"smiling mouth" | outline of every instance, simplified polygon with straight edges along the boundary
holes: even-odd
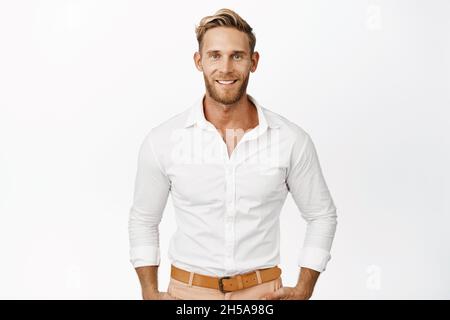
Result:
[[[214,80],[218,83],[222,85],[231,85],[235,83],[236,82],[238,81],[236,80]]]

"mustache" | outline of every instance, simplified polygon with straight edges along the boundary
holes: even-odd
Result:
[[[236,75],[229,75],[227,76],[223,75],[219,75],[214,77],[215,80],[231,80],[240,79],[240,77]]]

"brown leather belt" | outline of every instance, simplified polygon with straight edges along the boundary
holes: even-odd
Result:
[[[224,293],[252,287],[261,283],[267,282],[279,278],[281,274],[281,269],[276,266],[274,267],[261,269],[243,274],[223,277],[218,277],[203,275],[197,273],[193,273],[192,280],[192,285],[197,286],[215,289],[217,289]],[[191,275],[191,272],[178,268],[171,264],[171,277],[179,281],[189,284]],[[258,281],[258,272],[259,274],[260,281]]]

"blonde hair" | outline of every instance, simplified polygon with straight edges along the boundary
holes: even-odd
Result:
[[[202,47],[202,42],[204,35],[206,31],[213,28],[222,26],[234,28],[247,34],[249,40],[250,50],[250,54],[253,54],[256,42],[256,38],[250,25],[235,12],[229,9],[223,8],[214,13],[214,15],[202,18],[199,24],[195,30],[197,39],[199,46],[199,52]]]

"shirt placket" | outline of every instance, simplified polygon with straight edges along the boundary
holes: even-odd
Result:
[[[235,223],[236,205],[235,201],[236,197],[236,192],[235,177],[236,169],[235,165],[231,161],[225,165],[226,196],[226,201],[225,224],[225,269],[230,273],[234,268],[234,253],[235,245],[234,247],[235,235]]]
[[[223,149],[225,168],[226,193],[225,206],[226,206],[224,222],[225,226],[225,268],[227,273],[230,274],[234,273],[236,268],[234,259],[236,246],[235,245],[235,230],[237,209],[236,206],[237,193],[236,186],[236,170],[241,162],[239,155],[239,151],[247,141],[257,138],[255,131],[250,134],[245,134],[235,147],[229,158],[226,144],[221,141]]]
[[[222,147],[222,151],[224,159],[223,160],[225,171],[226,192],[225,207],[224,229],[225,235],[225,271],[229,274],[234,273],[235,267],[234,255],[235,253],[235,230],[236,208],[236,168],[240,162],[238,154],[240,148],[247,141],[257,138],[258,132],[250,132],[244,135],[235,147],[229,158],[226,144],[220,134],[212,124],[208,122],[206,126],[209,131],[214,131],[217,136],[218,140]],[[262,132],[258,134],[262,134],[265,130]]]

